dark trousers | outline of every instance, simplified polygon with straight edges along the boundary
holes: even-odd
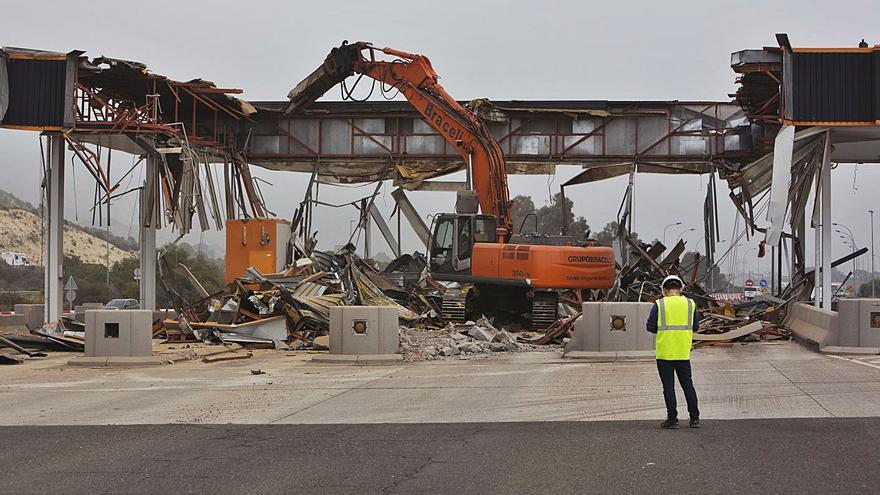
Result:
[[[685,396],[690,417],[695,418],[699,418],[698,402],[696,392],[693,385],[691,367],[689,360],[657,360],[657,365],[660,377],[662,382],[664,398],[667,410],[667,418],[672,419],[677,419],[677,404],[675,390],[675,375],[677,375]]]

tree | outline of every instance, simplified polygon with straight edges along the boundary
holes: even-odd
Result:
[[[130,257],[116,263],[111,269],[110,274],[111,285],[115,287],[119,298],[139,299],[140,295],[139,283],[134,276],[136,270],[139,269],[140,264],[138,259],[134,257]]]
[[[858,297],[872,297],[872,282],[874,286],[874,290],[875,294],[880,294],[880,279],[873,279],[875,280],[861,284],[861,285],[858,291]]]
[[[165,284],[182,295],[187,303],[193,303],[201,298],[188,281],[188,277],[182,276],[176,268],[180,265],[184,265],[189,269],[193,276],[205,289],[210,294],[220,291],[225,284],[224,264],[221,260],[213,259],[203,253],[197,251],[187,243],[179,243],[169,245],[162,249],[162,269]],[[163,307],[175,307],[175,301],[166,291],[160,290],[158,296],[158,304]]]
[[[513,224],[514,233],[536,233],[544,235],[558,235],[562,233],[563,227],[563,218],[567,219],[567,234],[582,238],[591,230],[584,217],[575,217],[573,212],[574,204],[571,199],[565,198],[564,208],[565,218],[563,214],[562,202],[563,198],[562,193],[556,193],[550,203],[536,210],[533,199],[529,196],[519,195],[513,198],[511,208],[511,217]],[[523,221],[532,212],[536,215]]]
[[[511,220],[513,229],[513,233],[517,234],[521,233],[520,230],[521,225],[526,232],[533,232],[533,228],[529,227],[535,224],[532,224],[530,219],[529,225],[524,225],[523,222],[527,215],[536,211],[534,202],[530,196],[518,195],[511,200]]]
[[[612,247],[612,243],[618,236],[618,229],[619,225],[617,221],[613,221],[606,224],[602,231],[594,236],[600,245]],[[635,242],[639,244],[642,243],[637,232],[632,232],[630,238]]]

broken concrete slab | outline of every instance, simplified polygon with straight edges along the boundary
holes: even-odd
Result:
[[[440,350],[440,355],[445,356],[453,356],[458,355],[460,354],[460,350],[456,347],[447,346]]]
[[[468,334],[470,337],[480,341],[488,342],[492,342],[495,336],[496,332],[489,328],[475,325],[468,330]]]
[[[499,330],[493,338],[493,342],[507,343],[511,343],[516,344],[518,339],[513,334],[506,330]]]

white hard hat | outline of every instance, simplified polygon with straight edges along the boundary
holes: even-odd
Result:
[[[672,281],[674,281],[678,282],[679,287],[682,288],[684,287],[684,283],[680,277],[676,275],[670,275],[665,278],[661,284],[661,288],[665,290],[666,288],[667,290],[667,284]]]

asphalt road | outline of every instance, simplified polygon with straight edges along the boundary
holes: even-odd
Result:
[[[655,421],[369,425],[197,425],[0,427],[0,493],[113,493],[186,493],[233,494],[262,493],[711,493],[845,493],[876,492],[879,476],[877,466],[880,449],[880,418],[849,418],[841,419],[810,419],[705,421],[704,429],[659,430]]]

